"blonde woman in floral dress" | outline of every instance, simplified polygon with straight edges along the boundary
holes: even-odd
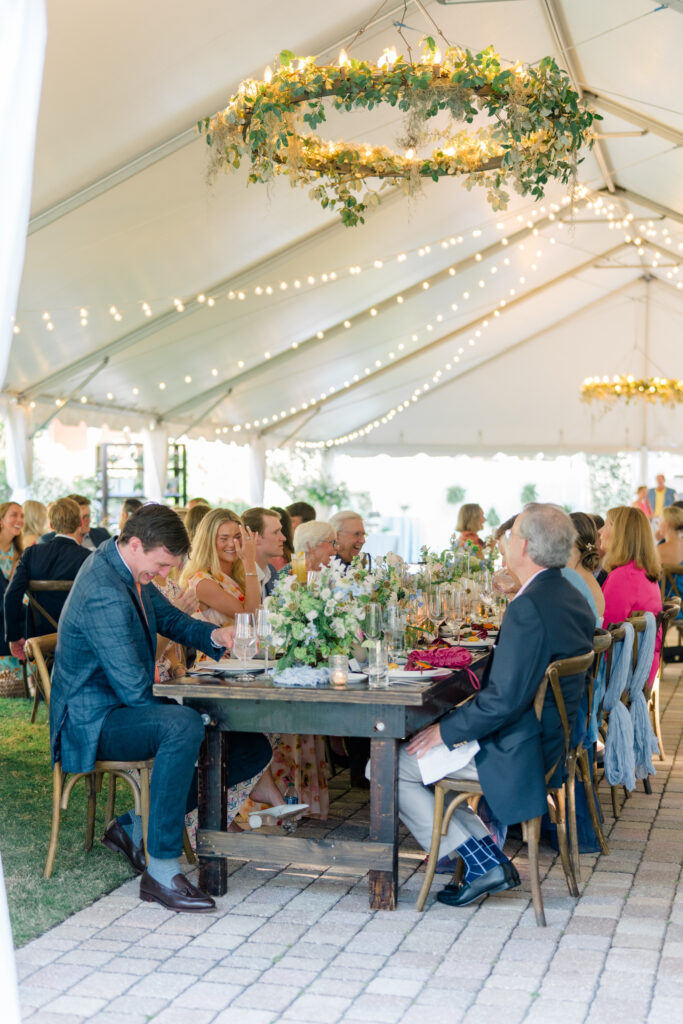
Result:
[[[238,612],[255,612],[262,602],[256,569],[254,533],[243,525],[239,516],[227,509],[214,509],[204,517],[194,538],[191,556],[181,576],[182,586],[195,586],[199,607],[198,617],[220,626],[231,625]],[[281,798],[286,794],[290,781],[294,785],[300,802],[309,804],[309,816],[327,818],[329,802],[327,787],[327,766],[322,738],[310,735],[284,734],[270,736],[274,751],[270,772]],[[242,809],[243,815],[257,808],[249,802]],[[201,655],[197,662],[210,662],[206,656]]]
[[[260,604],[260,590],[255,565],[255,543],[253,533],[244,527],[239,516],[230,509],[212,509],[201,521],[194,538],[191,554],[181,574],[180,583],[183,588],[194,588],[200,609],[195,616],[218,626],[231,625],[238,612],[253,612]],[[239,830],[234,820],[238,813],[248,814],[257,801],[259,807],[282,804],[282,794],[276,785],[269,765],[257,776],[228,789],[228,826],[231,831]],[[231,733],[231,762],[237,745],[248,744],[251,733]],[[197,663],[210,663],[211,659],[204,655],[198,655]]]
[[[2,613],[2,605],[5,591],[23,550],[22,539],[22,532],[24,524],[24,515],[21,505],[14,502],[0,503],[0,679],[3,684],[2,693],[14,694],[23,677],[20,661],[10,655],[9,647],[5,640],[4,617]]]

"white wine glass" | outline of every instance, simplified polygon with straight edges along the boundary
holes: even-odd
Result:
[[[255,677],[247,672],[247,660],[256,653],[257,638],[253,615],[249,613],[236,613],[234,621],[234,636],[233,649],[239,661],[243,662],[242,668],[244,672],[238,678],[244,681],[251,680]]]

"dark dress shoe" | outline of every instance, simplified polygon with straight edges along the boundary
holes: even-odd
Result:
[[[131,838],[125,831],[117,819],[114,819],[106,830],[101,841],[103,845],[114,852],[123,854],[129,862],[136,874],[142,874],[146,868],[146,862],[142,844],[135,846]]]
[[[176,874],[173,878],[170,886],[164,886],[145,871],[140,880],[140,897],[143,901],[152,902],[157,902],[169,910],[176,912],[200,913],[214,911],[216,905],[214,899],[193,885],[185,875],[181,873]]]
[[[450,885],[436,895],[438,901],[449,906],[461,907],[468,905],[483,896],[492,893],[502,892],[520,885],[520,878],[514,866],[510,862],[503,864],[499,864],[483,875],[469,883],[465,883],[461,885]]]

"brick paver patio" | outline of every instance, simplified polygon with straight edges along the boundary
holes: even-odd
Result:
[[[396,913],[369,911],[366,878],[296,867],[233,863],[228,894],[219,900],[215,915],[177,915],[138,900],[135,879],[16,952],[24,1019],[34,1024],[147,1024],[288,1024],[352,1022],[428,1024],[602,1024],[622,1018],[630,1024],[668,1024],[680,1018],[683,995],[683,889],[680,879],[683,856],[683,690],[680,667],[668,667],[663,690],[665,763],[658,763],[651,797],[638,790],[629,798],[616,824],[611,816],[608,787],[599,788],[612,855],[582,857],[581,898],[570,899],[560,866],[550,848],[542,849],[543,888],[548,928],[537,929],[531,905],[525,850],[510,846],[522,878],[522,888],[458,911],[434,902],[439,875],[423,915],[413,911],[424,856],[408,836],[402,844],[400,901]],[[364,835],[367,830],[366,794],[348,790],[342,775],[331,782],[331,822],[304,824],[300,834]]]

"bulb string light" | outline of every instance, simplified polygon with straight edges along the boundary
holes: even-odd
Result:
[[[468,334],[467,348],[461,346],[453,352],[447,361],[429,376],[435,384],[444,373],[452,370],[454,365],[459,363],[464,353],[476,345],[484,330],[506,310],[512,309],[536,295],[547,287],[547,282],[509,300],[501,299],[498,305],[465,324],[431,340],[426,344],[386,364],[377,361],[375,370],[366,367],[363,375],[355,375],[353,381],[346,380],[342,388],[332,387],[318,399],[314,399],[302,404],[299,408],[291,407],[289,412],[282,410],[280,414],[239,425],[215,427],[216,434],[227,433],[231,430],[236,432],[258,430],[259,436],[263,436],[292,419],[299,417],[310,408],[319,407],[358,387],[362,386],[414,359],[425,355],[430,351],[452,341],[461,335]],[[595,256],[581,265],[562,274],[549,283],[556,284],[573,277],[594,265],[599,259],[611,256],[622,248],[621,244],[599,256]],[[315,446],[324,447],[327,442],[310,442]]]
[[[265,284],[250,284],[211,294],[212,289],[184,299],[169,296],[154,300],[156,306],[162,303],[180,313],[214,307],[221,301],[243,301],[255,298],[282,298],[304,293],[371,270],[381,270],[396,262],[402,263],[411,258],[421,258],[439,249],[446,250],[465,241],[462,235],[451,235],[419,244],[412,248],[367,259],[364,263],[339,266],[323,272],[311,272]],[[661,233],[663,246],[675,246],[683,254],[683,240],[679,234],[665,226],[658,231],[653,220],[636,219],[632,211],[619,218],[615,203],[607,201],[584,185],[579,185],[574,193],[576,202],[575,213],[583,209],[592,213],[595,220],[605,222],[610,230],[624,230],[627,243],[634,236],[643,256],[643,243],[657,237]],[[138,309],[147,319],[153,316],[152,306],[145,300],[130,300],[122,304],[123,313],[115,304],[105,308],[113,320],[119,323]],[[505,230],[509,223],[530,223],[538,214],[538,208],[505,215],[496,225],[497,230]],[[77,318],[81,327],[87,327],[94,307],[72,306],[56,308],[57,314],[70,314]],[[26,327],[24,318],[31,314],[38,314],[38,310],[23,309],[21,320],[13,320],[13,331],[16,336]],[[667,279],[679,273],[681,268],[681,256],[670,250],[667,254],[674,262]],[[52,331],[58,328],[54,318],[49,311],[43,311],[41,317],[45,330]],[[488,221],[468,230],[473,239],[477,239],[492,222]],[[556,203],[551,203],[551,221],[562,208]],[[658,265],[656,259],[650,264],[655,270]],[[562,205],[568,205],[569,200],[566,196]],[[547,212],[544,205],[540,212]]]
[[[403,263],[414,257],[422,258],[440,249],[444,250],[464,243],[467,239],[461,234],[441,237],[417,244],[413,247],[388,254],[384,253],[367,259],[362,263],[339,265],[323,272],[311,270],[300,275],[263,284],[257,283],[224,289],[210,289],[182,299],[168,295],[154,300],[155,306],[163,305],[166,310],[174,309],[178,312],[184,312],[194,299],[197,304],[196,309],[211,308],[224,299],[242,301],[254,298],[283,297],[282,293],[287,293],[288,297],[332,284],[343,279],[356,276],[367,270],[380,270],[396,262]],[[123,313],[113,303],[106,307],[106,313],[118,322],[139,309],[148,318],[154,314],[152,308],[146,300],[127,300],[122,303]],[[497,230],[504,230],[509,221],[527,222],[538,215],[538,208],[526,208],[517,214],[505,214],[496,224]],[[57,307],[57,313],[62,314],[78,315],[81,326],[88,326],[89,310],[83,306]],[[486,221],[468,229],[468,233],[475,241],[490,225],[491,221]],[[38,314],[39,310],[23,308],[22,313],[25,318],[30,314]],[[43,322],[53,322],[50,313],[46,311],[41,314]],[[13,318],[14,333],[19,335],[22,325]],[[554,202],[549,208],[556,213],[561,208]],[[540,212],[547,212],[544,205]],[[91,303],[90,310],[95,308]]]
[[[318,397],[314,396],[289,409],[242,421],[233,425],[214,428],[217,434],[222,433],[258,430],[262,432],[273,429],[270,424],[281,424],[286,421],[297,417],[311,408],[322,405],[338,394],[358,385],[366,383],[393,366],[400,365],[402,358],[411,358],[424,350],[425,346],[420,347],[414,352],[408,352],[405,357],[395,355],[397,350],[401,354],[406,348],[407,342],[401,342],[393,346],[396,351],[390,351],[384,355],[383,359],[378,358],[374,360],[374,368],[366,366],[362,373],[358,372],[342,383],[331,386]],[[508,290],[508,297],[500,299],[496,307],[483,313],[477,313],[476,318],[454,332],[456,334],[469,332],[468,346],[473,347],[489,323],[501,316],[506,307],[510,308],[534,294],[539,288],[534,288],[528,293],[523,291],[518,295],[518,289],[513,287]],[[622,243],[578,268],[574,268],[560,277],[572,276],[601,259],[608,258],[630,243]],[[531,232],[533,236],[538,233],[537,229],[544,226],[541,221],[532,228],[528,228],[514,236],[501,240],[501,245],[511,251],[502,243],[507,242],[509,246],[515,243],[518,249],[524,249],[524,242],[518,241],[522,235]],[[435,313],[424,326],[428,339],[434,330],[434,324],[447,323],[454,318],[450,313]],[[453,336],[453,332],[440,336],[427,341],[429,349]],[[489,269],[490,274],[511,262],[507,256],[498,264],[492,265]],[[134,407],[109,405],[113,409],[119,408],[126,413],[138,411]],[[474,288],[461,293],[463,300],[468,301],[474,293]],[[410,342],[417,343],[420,338],[420,331],[410,334]],[[477,265],[479,253],[467,258],[468,262]],[[536,250],[532,257],[537,260],[542,259],[543,250]],[[457,363],[464,350],[462,346],[452,360]],[[161,391],[166,390],[168,384],[162,380],[157,386]],[[525,274],[518,278],[520,284],[526,284]],[[192,381],[191,375],[186,374],[184,378],[186,384]],[[131,390],[134,396],[139,395],[139,388],[135,387]],[[451,307],[451,311],[456,312],[458,307],[455,302]],[[106,396],[111,402],[114,396],[110,391]],[[84,404],[89,400],[83,395],[80,400]],[[538,270],[537,264],[531,264],[531,270]],[[145,415],[157,415],[157,412],[147,411]],[[218,369],[211,370],[214,376],[218,376]],[[94,401],[93,407],[108,408],[99,405]],[[481,278],[478,285],[485,285],[485,281]],[[420,286],[416,285],[416,294],[420,293]],[[57,399],[57,404],[63,404],[63,400]],[[394,304],[389,300],[390,308],[394,308]],[[632,240],[631,244],[635,245],[637,240]],[[370,307],[370,315],[375,307]],[[284,350],[284,354],[288,354],[289,350]],[[545,288],[548,284],[539,286]],[[243,368],[244,362],[240,361]]]

